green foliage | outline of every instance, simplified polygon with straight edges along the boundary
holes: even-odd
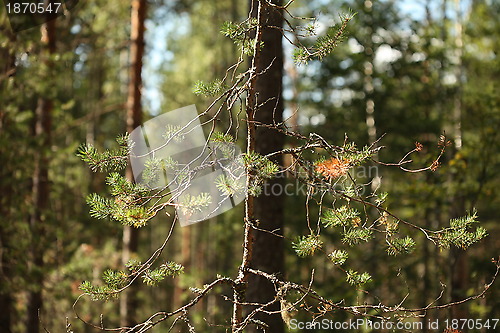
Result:
[[[256,197],[260,195],[262,192],[262,188],[260,185],[253,183],[252,183],[247,190],[249,195]]]
[[[242,38],[248,31],[255,28],[258,24],[257,18],[252,18],[250,19],[238,24],[230,21],[227,21],[223,23],[220,30],[223,35],[230,38],[230,39],[235,40]]]
[[[313,235],[298,237],[296,241],[291,244],[296,253],[300,257],[304,257],[313,255],[316,251],[322,248],[323,242],[319,238],[319,236]]]
[[[106,150],[100,154],[92,144],[86,144],[82,145],[78,148],[77,155],[88,164],[92,171],[111,171],[122,170],[126,168],[128,155],[131,149],[131,143],[127,134],[115,138],[120,148],[110,150]]]
[[[249,56],[252,56],[254,51],[255,38],[250,38],[249,34],[258,24],[258,22],[255,18],[251,18],[239,24],[234,23],[229,21],[223,22],[221,29],[221,33],[225,36],[230,38],[239,48],[242,53]],[[264,46],[263,41],[258,47],[263,48]]]
[[[142,277],[144,283],[150,286],[156,286],[167,277],[173,277],[178,276],[183,273],[184,267],[178,263],[172,262],[168,262],[163,264],[159,267],[153,270],[148,270],[144,273]]]
[[[381,206],[387,199],[388,198],[388,194],[387,192],[383,192],[378,194],[374,201],[377,206]]]
[[[120,196],[118,195],[126,196],[131,195],[140,196],[147,195],[148,191],[144,186],[140,184],[136,184],[132,182],[118,173],[113,171],[106,179],[106,184],[109,186],[110,192],[113,196]]]
[[[136,227],[137,228],[145,226],[150,219],[154,216],[153,212],[148,210],[145,206],[141,205],[133,196],[119,196],[115,198],[115,203],[113,207],[112,218],[116,220],[124,225]]]
[[[141,200],[135,197],[135,193],[131,194],[116,195],[114,200],[105,198],[97,194],[93,193],[87,197],[87,202],[90,207],[90,213],[92,217],[102,219],[111,218],[125,225],[137,227],[142,227],[150,220],[153,215],[154,214],[141,204]]]
[[[211,141],[216,142],[230,143],[234,143],[235,141],[232,135],[229,134],[216,131],[216,132],[213,133],[210,139]]]
[[[335,250],[328,255],[333,264],[338,265],[342,265],[345,263],[349,256],[347,252],[343,250]]]
[[[376,149],[375,151],[368,146],[364,146],[361,150],[358,150],[355,143],[350,142],[345,144],[342,148],[340,155],[339,153],[339,158],[349,161],[351,165],[355,166],[359,165],[376,154]]]
[[[98,197],[91,200],[95,216],[116,217],[116,210],[133,209],[142,204],[141,197],[137,195],[141,190],[132,184],[124,182],[117,173],[108,180],[113,195],[117,196],[116,201]],[[359,212],[347,205],[326,211],[320,220],[325,227],[344,227],[344,232],[342,242],[351,245],[369,241],[373,230],[359,227]],[[442,231],[430,232],[432,238],[435,234],[441,248],[447,248],[453,245],[466,248],[486,235],[486,231],[480,227],[472,231],[471,225],[476,222],[467,218],[450,220],[450,227]],[[314,59],[323,59],[342,41],[346,22],[353,17],[342,17],[342,26],[328,30],[326,36],[319,37],[310,48],[302,47],[295,51],[294,56],[297,62],[304,63]],[[261,183],[266,179],[272,178],[279,171],[279,167],[261,155],[251,152],[243,157],[252,175],[252,182],[248,190],[251,195],[259,195],[262,190]],[[399,219],[391,220],[383,214],[378,222],[385,226],[386,230],[379,230],[386,234],[387,250],[389,255],[412,252],[415,247],[415,242],[410,236],[398,238],[394,236],[398,228]],[[234,40],[244,53],[251,54],[255,42],[249,37],[257,22],[252,18],[239,25],[228,21],[222,28],[222,33]],[[345,89],[354,92],[353,98],[346,98],[354,110],[360,104],[363,121],[366,98],[372,98],[383,106],[392,106],[376,92],[382,86],[379,82],[384,82],[383,88],[394,92],[394,87],[399,87],[398,83],[386,87],[384,73],[378,73],[375,63],[373,76],[376,81],[374,96],[367,96],[366,90],[361,93],[351,86]],[[348,143],[335,152],[338,158],[349,162],[350,166],[358,165],[370,159],[376,152],[366,145],[359,151],[353,143]],[[324,245],[317,235],[298,237],[293,246],[298,256],[303,257],[313,254]],[[155,183],[159,174],[169,167],[176,167],[175,161],[151,160],[143,175],[148,183]],[[145,284],[156,285],[171,273],[179,271],[173,268],[162,267],[146,271],[142,277]],[[195,93],[207,96],[215,96],[226,89],[221,80],[207,83],[198,81],[194,89]],[[210,198],[206,192],[197,196],[187,196],[182,203],[186,213],[194,212],[210,203]],[[243,188],[232,178],[224,175],[217,178],[216,185],[221,192],[227,195],[233,195]],[[362,45],[366,51],[355,55],[348,60],[357,65],[373,64],[373,59],[366,58],[367,54],[375,55],[377,48],[369,45]],[[346,272],[348,284],[360,286],[371,280],[369,274],[350,270]],[[377,114],[377,133],[385,132],[385,124],[393,120],[397,125],[401,119],[394,115],[394,111]],[[335,125],[343,130],[335,133],[347,131],[347,119],[357,119],[354,113],[345,116],[345,107],[341,117],[329,119],[325,127]],[[423,83],[429,78],[417,72],[401,75],[398,71],[400,64],[391,69],[390,76],[399,76],[412,83],[415,75]],[[349,256],[348,252],[336,249],[327,256],[336,265],[343,265]],[[358,190],[360,186],[353,181],[352,185],[345,185],[344,194],[361,200],[365,200]],[[231,143],[235,141],[231,136],[215,132],[210,141],[217,143]],[[348,82],[353,78],[364,78],[363,71],[356,73],[345,69],[339,76]],[[370,196],[379,207],[386,202],[388,196],[386,192]],[[120,282],[118,275],[109,273],[107,284],[116,285]],[[429,200],[417,208],[432,211],[433,200]],[[133,262],[126,266],[133,272],[137,272],[140,267],[140,262]],[[409,106],[419,107],[408,102],[396,107],[411,113]],[[172,138],[174,132],[181,128],[167,128],[166,138]],[[315,34],[315,24],[304,29],[309,36]],[[365,38],[356,38],[357,42],[378,37],[373,32]],[[316,81],[325,86],[334,86],[324,78]],[[360,127],[364,128],[364,122],[360,122],[354,129],[360,134]],[[412,58],[411,52],[402,54],[404,58]],[[431,68],[439,67],[431,59],[430,64]],[[420,66],[419,60],[411,64],[416,68]],[[383,31],[390,36],[390,30],[383,27]],[[410,119],[421,119],[412,113]],[[229,151],[223,151],[225,157],[230,157]],[[377,20],[376,14],[370,15],[370,19]],[[366,89],[364,85],[355,82],[362,89]],[[414,215],[412,210],[408,209],[406,213]],[[109,210],[105,209],[104,204],[109,204]],[[223,149],[228,145],[215,146]],[[182,137],[175,137],[176,140],[182,141]],[[412,126],[417,122],[408,121]],[[379,23],[374,23],[370,28],[374,27]],[[328,193],[325,200],[331,198]],[[438,86],[433,81],[432,87]],[[405,185],[396,182],[398,186]]]
[[[343,234],[342,242],[347,244],[351,246],[363,242],[367,242],[372,237],[372,233],[373,233],[370,229],[362,228],[352,228],[348,230]]]
[[[113,290],[112,290],[106,286],[94,286],[88,281],[83,281],[79,287],[79,289],[83,291],[85,293],[91,296],[92,301],[104,300],[106,301],[112,298],[116,298],[115,294],[113,294]]]
[[[86,199],[87,203],[90,207],[90,215],[94,218],[100,219],[104,219],[108,218],[112,215],[113,211],[112,209],[113,205],[113,200],[105,198],[95,193],[91,193]]]
[[[232,196],[238,193],[240,193],[244,190],[245,184],[237,179],[230,175],[220,175],[216,178],[215,183],[218,189],[225,195]]]
[[[167,170],[174,170],[178,164],[170,155],[161,159],[157,158],[148,158],[144,165],[145,167],[142,173],[142,182],[145,186],[152,187],[160,180],[160,176],[164,175]]]
[[[102,275],[103,286],[96,286],[88,281],[81,282],[79,289],[90,296],[93,301],[102,300],[107,301],[118,297],[122,289],[127,286],[131,279],[131,275],[128,275],[125,271],[106,269]],[[142,278],[144,284],[151,286],[156,286],[167,277],[174,277],[178,276],[184,272],[184,267],[178,263],[172,262],[167,262],[154,270],[146,269],[143,273]],[[143,264],[139,261],[135,260],[131,260],[125,265],[132,274],[136,274],[141,269]]]
[[[269,179],[273,177],[279,170],[279,166],[275,163],[271,161],[267,158],[253,151],[250,152],[243,155],[243,160],[246,166],[250,168],[254,173],[255,177],[261,179]]]
[[[326,36],[320,36],[317,40],[313,46],[313,52],[316,52],[316,57],[320,60],[332,52],[338,45],[338,44],[344,40],[343,28],[330,27],[327,31]]]
[[[369,273],[365,272],[361,273],[361,274],[356,271],[352,270],[348,270],[346,273],[346,279],[349,284],[356,286],[361,286],[365,284],[371,280],[371,276]]]
[[[332,227],[340,226],[357,225],[359,220],[359,216],[360,212],[346,205],[345,205],[337,209],[329,209],[325,211],[322,218],[322,222],[325,227],[334,226]]]
[[[121,271],[115,271],[110,269],[103,271],[103,277],[102,275],[103,280],[109,288],[116,290],[122,288],[126,285],[128,281],[128,277],[125,272]]]
[[[243,154],[243,161],[245,165],[248,169],[252,178],[250,185],[248,189],[248,193],[253,196],[257,196],[261,194],[262,190],[261,184],[267,179],[271,179],[279,170],[279,166],[275,163],[271,161],[267,158],[253,151]]]
[[[105,285],[99,286],[94,286],[91,282],[87,281],[83,281],[78,289],[91,296],[91,299],[95,301],[99,300],[103,300],[107,301],[118,297],[120,289],[127,285],[129,279],[125,272],[121,271],[114,271],[109,269],[103,272],[102,279]]]
[[[331,53],[345,38],[345,34],[348,22],[352,20],[355,14],[350,13],[346,15],[340,15],[341,24],[328,28],[326,35],[318,37],[314,44],[309,48],[303,46],[295,49],[292,57],[296,64],[305,64],[314,59],[321,60]],[[315,32],[315,26],[308,26],[307,31],[309,35]]]
[[[201,193],[198,195],[193,195],[187,194],[183,196],[180,202],[181,210],[184,214],[191,214],[202,211],[204,208],[208,207],[211,202],[211,197],[209,193]]]
[[[242,157],[236,155],[236,151],[234,143],[234,138],[229,134],[218,132],[214,132],[211,137],[209,141],[213,143],[213,149],[218,159],[220,155],[219,151],[225,159],[232,161],[236,159],[240,159]]]
[[[293,59],[295,63],[300,64],[307,64],[309,61],[311,57],[308,51],[305,47],[301,48],[294,49],[292,56]]]
[[[353,197],[356,196],[356,188],[355,186],[351,184],[346,184],[343,189],[343,193],[349,198],[349,197]],[[349,201],[349,199],[346,200]]]
[[[397,255],[403,253],[407,254],[412,252],[414,250],[416,243],[411,237],[407,236],[404,238],[394,238],[387,242],[389,243],[387,250],[388,255]]]
[[[131,274],[135,274],[141,267],[142,263],[138,260],[134,259],[130,259],[125,265],[127,267]]]
[[[167,124],[164,131],[163,135],[162,135],[165,140],[168,141],[172,139],[176,142],[181,142],[185,139],[185,135],[181,133],[183,127],[184,126]]]
[[[202,81],[197,81],[194,86],[193,88],[193,92],[197,95],[202,95],[206,97],[214,97],[220,94],[226,89],[228,88],[224,83],[222,80],[218,79],[215,80],[207,83]]]
[[[474,209],[472,213],[460,218],[450,219],[450,227],[445,229],[437,235],[438,245],[442,248],[448,248],[453,245],[459,248],[466,249],[475,243],[487,236],[487,230],[480,226],[473,230],[469,231],[472,227],[472,225],[478,223],[477,218],[477,213]]]
[[[96,286],[88,281],[83,281],[80,286],[80,290],[91,296],[91,299],[95,301],[100,300],[108,301],[109,300],[118,297],[121,290],[123,288],[130,282],[131,276],[120,270],[116,271],[111,269],[106,269],[102,275],[102,280],[105,284],[101,286]],[[170,261],[153,270],[145,270],[142,277],[144,283],[150,286],[156,286],[167,277],[169,276],[173,277],[178,276],[184,272],[184,267],[181,265]],[[130,272],[133,274],[141,269],[142,263],[135,260],[131,260],[126,265]]]

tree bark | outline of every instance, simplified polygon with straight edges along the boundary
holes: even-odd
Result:
[[[32,288],[28,293],[27,331],[31,333],[38,333],[40,320],[39,316],[43,306],[43,301],[42,294],[44,278],[43,270],[44,262],[44,253],[45,225],[50,203],[49,199],[50,193],[48,169],[49,171],[49,160],[48,156],[51,143],[52,114],[53,106],[52,100],[46,96],[39,96],[35,111],[34,130],[34,136],[36,140],[40,145],[34,154],[34,168],[32,180],[32,198],[33,210],[30,216],[30,229],[32,237],[31,242],[31,259],[29,264],[30,268]],[[41,55],[48,68],[52,67],[50,56],[55,53],[56,48],[55,19],[42,25],[41,32],[41,42],[44,47]]]
[[[147,0],[133,0],[131,12],[131,34],[130,57],[130,62],[126,118],[127,132],[131,132],[142,123],[142,107],[141,100],[143,57],[145,45],[144,37],[147,8]],[[121,326],[127,326],[134,325],[136,321],[137,297],[137,287],[134,283],[122,296],[120,300],[120,310]],[[126,226],[123,231],[123,239],[122,260],[125,265],[130,259],[132,254],[138,251],[139,232],[138,229]],[[126,172],[126,176],[130,181],[134,180],[131,168],[129,167]]]
[[[283,72],[283,59],[282,36],[280,31],[269,26],[279,27],[283,26],[283,17],[279,10],[264,6],[261,20],[265,25],[262,31],[262,39],[264,45],[257,63],[257,73],[265,72],[257,78],[255,89],[257,98],[256,109],[254,117],[255,121],[267,124],[271,124],[282,121],[283,115],[282,84]],[[262,194],[254,199],[254,217],[261,229],[283,231],[284,198],[282,193],[284,178],[280,177],[267,183]],[[257,231],[254,235],[253,253],[250,266],[271,274],[275,273],[284,274],[284,262],[283,239],[268,233]],[[284,145],[284,136],[276,131],[258,126],[255,133],[255,151],[261,154],[265,154],[283,149]],[[247,301],[252,302],[267,303],[275,298],[275,287],[267,280],[257,275],[250,275],[248,280]],[[285,329],[280,313],[271,316],[260,314],[257,318],[269,324],[269,332],[278,333]],[[252,0],[254,11],[251,15],[256,16],[257,0]],[[278,157],[273,160],[279,165],[283,165],[283,157]],[[275,303],[269,310],[275,311],[279,310],[279,303]],[[278,6],[282,5],[282,0],[269,1]],[[257,331],[256,327],[251,327],[248,331]]]

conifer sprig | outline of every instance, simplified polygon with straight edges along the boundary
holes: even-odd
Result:
[[[352,270],[348,270],[346,273],[346,279],[349,284],[360,287],[361,286],[365,284],[371,280],[371,276],[369,273],[365,272],[361,273],[361,274],[356,271]]]
[[[296,241],[291,244],[296,253],[300,257],[304,257],[313,255],[317,251],[322,248],[323,242],[318,235],[310,235],[298,237]]]
[[[210,82],[197,81],[194,86],[193,88],[193,92],[197,95],[202,95],[206,97],[213,97],[217,96],[229,87],[225,85],[223,81],[219,79],[215,80]]]
[[[373,233],[372,230],[365,228],[349,228],[343,235],[342,242],[351,246],[358,244],[362,242],[368,242],[370,238],[371,238]]]
[[[346,31],[348,23],[352,20],[356,13],[340,14],[340,24],[329,28],[327,31],[326,35],[318,37],[317,39],[311,47],[302,46],[294,50],[293,59],[297,64],[306,64],[312,60],[321,60],[331,53],[345,38]],[[315,29],[309,29],[309,32],[315,32]]]
[[[250,38],[250,32],[256,28],[258,24],[258,20],[254,18],[250,18],[238,24],[228,21],[224,22],[221,28],[221,33],[225,36],[230,38],[240,49],[242,53],[248,56],[252,56],[254,51],[255,38]],[[260,48],[264,48],[264,44],[262,41],[259,46]]]
[[[330,209],[326,210],[323,216],[322,221],[324,226],[327,227],[334,226],[332,227],[341,226],[357,225],[359,220],[358,216],[360,215],[359,211],[348,206],[345,205],[337,209]]]
[[[414,240],[411,237],[407,236],[404,238],[392,238],[392,239],[388,241],[387,253],[390,255],[394,256],[400,254],[407,254],[412,252],[415,248],[416,244]]]
[[[474,230],[472,230],[472,226],[478,223],[477,218],[477,212],[475,209],[473,212],[463,217],[452,219],[450,221],[450,226],[437,233],[437,237],[438,246],[444,249],[448,248],[453,245],[459,248],[466,249],[475,243],[487,236],[488,234],[485,228],[479,226]]]
[[[253,151],[243,154],[243,161],[245,165],[249,171],[252,177],[250,187],[248,190],[250,195],[255,196],[259,196],[262,190],[261,185],[266,179],[270,179],[274,177],[279,171],[279,166],[275,163],[271,161],[266,157],[259,154]]]
[[[348,252],[347,252],[343,250],[335,250],[328,255],[328,256],[334,265],[340,265],[339,266],[344,264],[348,258],[349,257]]]
[[[117,298],[122,290],[131,283],[133,277],[140,271],[142,272],[142,279],[144,284],[151,286],[156,286],[167,277],[174,277],[178,276],[184,272],[184,267],[177,263],[171,261],[167,262],[152,270],[144,266],[140,261],[133,260],[128,262],[126,266],[130,273],[120,270],[116,270],[108,269],[103,272],[102,277],[103,285],[97,286],[88,281],[83,281],[78,289],[91,296],[92,301],[101,300],[106,301]]]
[[[147,269],[142,276],[144,283],[150,286],[156,286],[167,277],[174,277],[178,276],[184,272],[184,267],[178,263],[172,262],[168,262],[155,269],[151,270]]]
[[[133,144],[130,140],[127,133],[116,138],[119,147],[115,149],[107,150],[100,152],[91,144],[84,144],[79,147],[76,154],[85,162],[88,164],[92,171],[96,172],[97,171],[104,172],[122,170],[126,168],[129,154],[132,148]]]

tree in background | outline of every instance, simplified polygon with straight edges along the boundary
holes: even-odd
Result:
[[[2,73],[0,87],[1,138],[0,145],[2,164],[1,196],[2,200],[1,243],[2,265],[1,294],[6,296],[2,306],[2,332],[35,332],[40,327],[60,327],[64,325],[65,317],[71,315],[70,309],[82,275],[92,278],[91,268],[106,261],[105,266],[114,264],[108,260],[119,247],[110,245],[117,228],[108,228],[91,223],[82,194],[88,192],[92,184],[88,170],[82,168],[75,155],[76,143],[86,139],[99,146],[106,146],[106,139],[124,131],[125,127],[118,114],[123,108],[115,73],[119,73],[120,49],[126,39],[120,36],[120,30],[110,31],[107,15],[119,18],[120,5],[98,6],[92,2],[87,2],[47,25],[57,24],[57,33],[49,29],[42,41],[39,27],[14,34],[10,29],[3,5],[0,11],[2,55],[1,63]],[[108,254],[98,255],[97,245],[105,243]],[[95,179],[92,191],[99,190],[101,179]],[[30,261],[31,252],[39,264]],[[28,302],[28,292],[33,295],[30,306]],[[50,180],[50,191],[46,188]],[[31,219],[34,228],[29,227]],[[94,125],[99,122],[99,129]]]
[[[269,6],[261,12],[263,47],[255,63],[255,71],[260,74],[257,78],[255,84],[255,114],[249,117],[249,121],[254,121],[261,125],[256,128],[253,138],[247,137],[248,151],[253,151],[264,156],[283,149],[285,139],[284,135],[270,128],[265,127],[265,125],[272,126],[282,121],[284,104],[282,93],[282,82],[284,73],[283,60],[282,31],[278,30],[283,26],[283,11]],[[255,197],[254,206],[254,212],[252,218],[259,222],[260,231],[253,231],[253,253],[250,262],[251,267],[272,274],[285,275],[283,239],[272,234],[272,231],[282,235],[284,226],[284,193],[272,192]],[[264,277],[256,275],[249,275],[247,297],[249,302],[263,304],[273,301],[276,292],[273,284]],[[266,322],[269,326],[269,330],[276,333],[283,332],[284,326],[280,313],[280,304],[276,303],[269,307],[268,311],[274,311],[274,315],[259,314],[256,318]],[[283,177],[276,177],[268,182],[268,188],[281,188],[285,185]],[[258,18],[259,1],[250,1],[252,17]],[[269,159],[277,165],[283,167],[283,155],[277,155]],[[283,0],[269,2],[276,6],[283,6]],[[256,140],[254,145],[250,145],[252,140]],[[258,330],[256,325],[253,331]]]
[[[1,261],[0,278],[2,282],[0,286],[0,307],[2,311],[0,315],[0,330],[7,333],[11,333],[13,324],[16,319],[14,312],[15,295],[20,288],[15,284],[14,279],[17,273],[15,266],[19,265],[15,259],[24,250],[23,246],[16,246],[16,240],[19,235],[11,222],[16,219],[22,219],[27,213],[27,207],[19,205],[13,210],[14,202],[21,199],[22,194],[17,184],[23,183],[27,188],[29,169],[19,161],[21,152],[12,150],[8,145],[16,138],[27,132],[29,125],[27,119],[15,121],[7,111],[5,106],[15,103],[19,103],[19,98],[6,92],[10,89],[15,89],[15,85],[9,78],[16,74],[15,52],[16,36],[9,29],[6,15],[0,15],[0,22],[1,31],[0,38],[0,97],[4,105],[0,109],[0,131],[1,135],[0,148],[0,162],[2,166],[1,176],[3,180],[0,184],[0,209],[2,218],[0,222],[0,243]],[[5,180],[10,178],[10,182]],[[13,171],[17,170],[17,174]]]
[[[44,261],[46,234],[46,223],[50,223],[51,218],[49,216],[50,201],[49,174],[48,175],[50,157],[49,152],[51,144],[52,130],[52,120],[53,104],[52,97],[49,91],[41,91],[37,104],[34,117],[34,140],[39,146],[34,156],[34,167],[32,185],[32,212],[30,218],[30,229],[32,237],[31,246],[30,260],[28,264],[30,268],[33,279],[32,283],[33,287],[29,294],[28,301],[28,308],[27,331],[35,333],[39,332],[39,315],[43,306],[42,293],[44,281]],[[41,34],[41,38],[43,46],[40,57],[47,72],[49,74],[53,67],[50,58],[56,51],[56,25],[54,19],[42,25]]]
[[[145,45],[145,22],[147,14],[147,0],[136,0],[132,2],[131,18],[130,51],[130,63],[128,89],[128,93],[126,107],[126,118],[127,132],[130,133],[142,124],[142,81],[143,57]],[[121,326],[132,326],[136,321],[135,309],[138,307],[137,300],[137,289],[131,287],[123,296],[120,301]],[[124,265],[128,262],[137,251],[139,244],[139,236],[138,229],[130,226],[124,226],[123,235],[122,261]],[[129,167],[126,172],[126,176],[130,183],[134,181],[131,168]]]

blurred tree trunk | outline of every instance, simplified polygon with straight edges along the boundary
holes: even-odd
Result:
[[[294,132],[299,132],[299,107],[298,103],[299,97],[299,92],[298,88],[299,84],[299,77],[297,69],[297,65],[292,61],[288,61],[285,66],[285,70],[290,80],[290,84],[292,93],[292,97],[288,104],[291,111],[291,114],[287,120],[290,130]],[[294,157],[291,155],[285,155],[283,160],[284,166],[287,169],[293,165],[294,165]],[[288,145],[292,147],[297,147],[296,142],[292,142]],[[298,42],[296,39],[294,42]]]
[[[50,193],[48,170],[49,170],[49,160],[48,156],[51,145],[51,136],[53,103],[49,96],[39,96],[34,117],[34,130],[33,134],[38,145],[34,155],[34,168],[32,180],[32,211],[29,222],[32,237],[31,242],[31,256],[29,265],[31,276],[31,288],[28,295],[27,328],[27,332],[34,333],[39,333],[39,315],[43,306],[43,301],[42,294],[44,278],[43,270],[44,262],[44,254],[45,226],[50,205],[49,197]],[[41,57],[49,69],[53,66],[50,56],[55,53],[56,47],[56,31],[55,20],[52,20],[42,25],[41,30],[41,43],[43,47]]]
[[[191,244],[193,224],[189,226],[185,226],[180,229],[181,248],[180,257],[180,261],[187,271],[191,266]],[[184,301],[184,290],[183,286],[185,282],[183,280],[184,277],[181,277],[174,280],[173,305],[173,309],[179,308],[183,305]]]
[[[373,80],[374,64],[374,59],[375,53],[372,36],[374,33],[373,5],[372,1],[368,0],[364,2],[364,14],[368,17],[369,22],[366,28],[369,30],[369,37],[364,45],[364,49],[366,60],[364,64],[364,83],[363,88],[366,98],[365,104],[366,122],[368,138],[369,143],[371,144],[375,142],[377,138],[377,131],[375,121],[375,113],[374,90]],[[374,181],[372,184],[372,191],[377,184]]]
[[[0,322],[0,332],[11,333],[13,302],[12,292],[10,284],[12,273],[10,268],[11,248],[9,245],[10,238],[7,230],[9,225],[4,223],[8,222],[12,203],[12,196],[8,195],[3,195],[0,199],[0,215],[3,219],[0,223],[0,281],[2,281],[2,286],[0,289]],[[15,74],[15,57],[10,47],[11,43],[15,41],[15,34],[8,34],[9,42],[5,47],[0,46],[0,93],[6,90],[7,85],[6,82],[10,76]],[[7,120],[7,116],[5,111],[0,109],[0,133],[4,130]],[[3,183],[0,189],[0,193],[12,193],[13,182]]]
[[[0,278],[2,282],[2,285],[0,289],[0,332],[11,333],[11,329],[12,325],[11,315],[13,308],[13,301],[10,284],[11,280],[11,274],[9,258],[9,247],[7,234],[2,224],[0,222]],[[11,204],[10,198],[7,194],[1,201],[0,213],[2,217],[7,217],[9,214],[9,208]],[[7,186],[0,189],[2,193],[11,193],[9,188]]]
[[[135,128],[141,125],[142,121],[142,110],[141,99],[143,58],[145,43],[144,39],[146,12],[147,12],[147,0],[132,0],[131,21],[131,31],[130,62],[126,120],[127,130],[129,133]],[[135,324],[136,319],[137,299],[137,286],[134,285],[123,294],[120,300],[120,317],[122,326],[129,326]],[[138,229],[126,226],[123,231],[123,239],[122,260],[125,265],[130,259],[132,254],[137,252],[139,235]],[[129,167],[126,172],[126,176],[130,181],[134,180],[131,168]]]
[[[462,148],[462,136],[461,121],[462,117],[463,69],[462,58],[463,60],[463,43],[462,12],[460,0],[454,0],[455,10],[454,35],[454,51],[457,61],[455,65],[455,74],[457,82],[457,86],[453,98],[453,106],[452,123],[455,153],[458,153]],[[467,291],[469,283],[469,279],[468,256],[466,252],[460,249],[453,248],[451,251],[451,301],[453,302],[467,297]],[[452,217],[456,217],[463,214],[462,210],[465,206],[465,199],[460,194],[456,194],[453,199],[452,208]],[[452,314],[451,318],[460,319],[465,319],[469,318],[468,311],[466,306],[461,305],[452,308]],[[464,328],[464,332],[469,331]]]
[[[11,266],[10,259],[12,255],[8,252],[12,251],[10,244],[11,242],[7,231],[8,225],[4,225],[4,221],[0,221],[0,281],[2,281],[0,288],[0,332],[10,333],[12,325],[11,314],[13,310],[13,298],[10,284],[12,275],[11,270]],[[9,221],[10,209],[12,203],[11,196],[7,195],[3,195],[0,199],[0,215],[7,221]],[[12,193],[12,187],[10,182],[0,188],[0,193]],[[2,122],[3,118],[0,118],[0,131],[3,126]]]
[[[269,68],[257,78],[256,86],[257,102],[258,107],[255,114],[255,121],[269,124],[282,121],[283,115],[282,85],[283,71],[283,60],[282,37],[281,32],[276,29],[265,27],[262,33],[262,38],[264,46],[260,54],[260,59],[257,65],[257,73],[261,73],[264,69]],[[280,177],[271,181],[265,186],[271,191],[264,191],[259,197],[255,198],[255,219],[260,222],[259,227],[268,230],[277,230],[282,234],[283,226],[284,199],[282,193],[284,178]],[[268,233],[256,231],[254,235],[253,255],[251,262],[251,267],[262,270],[268,273],[275,273],[284,274],[284,263],[283,240]],[[255,138],[255,151],[261,154],[265,154],[283,149],[284,144],[284,137],[276,131],[261,127],[257,127]],[[274,286],[261,276],[249,275],[247,297],[249,302],[267,303],[275,297]],[[268,26],[282,27],[283,22],[282,13],[275,9],[269,7],[265,7],[262,14],[264,23]],[[282,319],[279,313],[271,316],[265,315],[255,318],[265,321],[269,326],[269,332],[278,333],[283,332],[284,328]],[[251,0],[250,4],[253,9],[252,15],[256,18],[257,0]],[[267,309],[274,311],[279,310],[279,303],[275,303],[273,307]],[[282,156],[273,160],[280,165],[283,165]],[[269,1],[276,5],[282,5],[282,0]],[[253,326],[249,331],[257,331]],[[273,188],[278,195],[273,195]]]

